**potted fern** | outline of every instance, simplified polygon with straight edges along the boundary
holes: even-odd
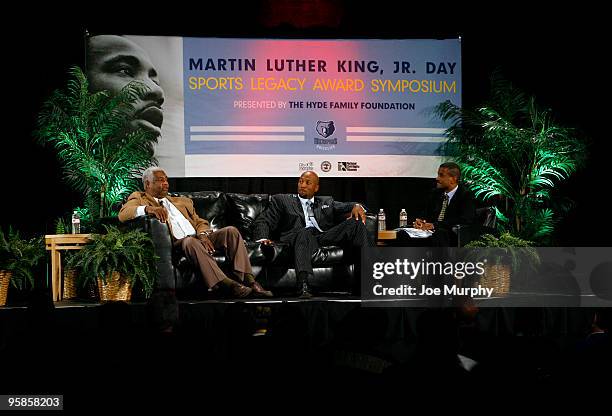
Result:
[[[19,232],[10,228],[7,236],[0,228],[0,306],[5,305],[8,291],[9,284],[12,284],[16,289],[23,290],[28,284],[31,288],[34,284],[33,269],[37,266],[45,254],[44,246],[41,238],[24,239],[20,237]]]
[[[156,163],[153,153],[153,147],[157,140],[156,135],[141,128],[135,129],[131,126],[134,116],[134,103],[148,91],[148,86],[138,82],[129,83],[118,93],[114,94],[108,91],[90,92],[89,82],[80,68],[74,67],[69,70],[70,79],[66,89],[55,91],[49,99],[45,101],[39,115],[36,135],[41,144],[52,146],[56,151],[68,185],[83,195],[84,208],[79,209],[83,228],[91,228],[103,218],[116,215],[117,207],[130,193],[138,188],[140,175],[144,169]]]
[[[487,263],[483,277],[482,284],[487,287],[493,288],[493,294],[502,296],[509,293],[512,274],[518,272],[522,267],[535,268],[540,265],[540,258],[538,253],[532,242],[520,238],[506,232],[497,237],[491,234],[484,234],[478,239],[467,244],[464,248],[468,249],[466,259],[472,261],[482,261],[486,259]]]
[[[68,267],[78,269],[78,280],[80,285],[84,286],[91,282],[97,282],[101,301],[117,300],[130,301],[134,284],[139,283],[142,287],[147,298],[152,292],[156,279],[157,274],[155,262],[157,258],[154,252],[153,242],[147,234],[140,230],[134,230],[124,231],[115,226],[103,225],[107,233],[92,235],[92,242],[73,255],[67,263]]]

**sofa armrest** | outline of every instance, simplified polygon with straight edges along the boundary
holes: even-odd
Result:
[[[260,243],[260,249],[262,253],[265,258],[267,263],[273,263],[281,254],[284,250],[288,250],[289,244],[277,241],[274,241],[274,244],[270,245],[265,245]]]
[[[494,207],[490,206],[477,209],[476,212],[476,217],[473,224],[455,225],[451,228],[456,234],[458,238],[458,246],[462,247],[472,241],[481,237],[483,234],[488,233],[494,234],[496,226],[496,211]]]
[[[158,273],[157,289],[176,289],[176,281],[174,269],[172,263],[172,242],[169,230],[168,225],[159,221],[157,218],[145,216],[142,216],[126,222],[125,221],[124,226],[131,229],[139,229],[150,235],[153,242],[155,253],[158,257],[156,262],[156,266]]]
[[[368,236],[368,240],[369,239],[371,244],[374,245],[377,240],[378,236],[377,231],[377,218],[376,214],[366,214],[366,228]]]

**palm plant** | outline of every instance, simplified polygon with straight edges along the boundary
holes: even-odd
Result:
[[[451,123],[446,132],[448,139],[444,151],[461,166],[464,182],[483,202],[494,205],[496,209],[500,231],[508,231],[527,240],[540,241],[550,238],[559,217],[571,207],[571,201],[553,198],[553,193],[560,184],[571,176],[583,163],[587,146],[574,130],[560,126],[553,120],[550,110],[540,110],[535,101],[535,97],[526,95],[496,73],[492,78],[491,88],[492,96],[489,102],[475,110],[463,109],[447,101],[438,105],[434,111],[442,120]]]
[[[88,81],[80,68],[74,67],[69,70],[70,78],[65,92],[57,89],[44,104],[38,119],[37,137],[44,144],[50,144],[57,150],[58,158],[62,163],[65,177],[69,185],[83,194],[85,209],[81,210],[81,216],[85,222],[115,214],[114,207],[139,185],[137,179],[143,170],[156,162],[153,156],[153,146],[157,139],[156,135],[141,129],[131,129],[129,124],[133,116],[134,108],[133,103],[146,92],[147,88],[144,84],[135,82],[129,84],[116,94],[105,91],[90,93]]]

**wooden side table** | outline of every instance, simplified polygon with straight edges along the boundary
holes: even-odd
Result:
[[[378,236],[377,245],[380,246],[386,246],[390,241],[398,239],[397,238],[397,232],[394,230],[385,230],[383,231],[378,231]]]
[[[91,234],[62,234],[58,235],[45,235],[46,250],[49,250],[51,255],[51,266],[52,270],[51,277],[53,302],[62,300],[63,293],[62,288],[62,273],[61,250],[81,250],[91,239]]]

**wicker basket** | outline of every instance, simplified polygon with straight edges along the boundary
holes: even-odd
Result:
[[[481,283],[482,286],[493,289],[492,296],[504,296],[508,294],[510,290],[510,285],[511,269],[509,265],[498,264],[500,265],[489,265],[485,266],[485,271]]]
[[[130,301],[132,292],[132,287],[126,276],[121,275],[117,272],[113,272],[110,279],[106,278],[108,283],[104,284],[102,279],[98,279],[98,286],[100,298],[101,301]]]
[[[10,280],[12,276],[12,271],[0,270],[0,306],[4,306],[6,303],[8,291],[9,283],[10,285]]]
[[[77,271],[74,269],[65,269],[64,272],[63,296],[63,299],[72,299],[77,298],[77,283],[76,285]]]

